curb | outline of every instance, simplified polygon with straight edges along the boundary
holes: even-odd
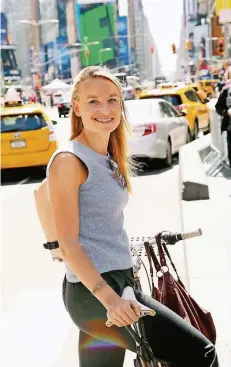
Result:
[[[179,154],[179,168],[180,190],[181,200],[189,201],[198,200],[206,200],[210,198],[209,194],[209,190],[208,181],[203,165],[202,161],[210,154],[212,150],[211,144],[211,135],[209,134],[181,147]]]

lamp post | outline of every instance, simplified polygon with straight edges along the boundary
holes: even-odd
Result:
[[[56,19],[38,20],[40,21],[33,20],[21,19],[17,21],[17,23],[29,25],[35,29],[35,34],[32,30],[30,33],[31,37],[30,44],[31,42],[31,49],[32,47],[34,51],[35,50],[34,54],[36,57],[36,61],[35,63],[38,67],[40,63],[39,60],[39,59],[41,35],[39,27],[44,25],[51,24],[58,24],[60,20]],[[33,72],[31,69],[31,73],[33,74]]]
[[[110,51],[113,49],[111,48],[102,48],[104,49],[100,49],[99,52],[99,61],[101,66],[103,64],[102,57],[102,53],[105,52]]]

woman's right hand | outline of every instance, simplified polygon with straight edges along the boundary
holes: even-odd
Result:
[[[140,305],[136,302],[131,300],[125,300],[121,298],[116,302],[108,307],[107,308],[107,315],[108,321],[109,321],[114,325],[119,326],[117,327],[122,327],[133,324],[139,320],[141,309]]]

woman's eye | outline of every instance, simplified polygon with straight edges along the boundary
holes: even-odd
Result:
[[[97,104],[99,102],[96,100],[92,100],[88,103],[93,104]]]
[[[114,103],[118,101],[116,100],[118,99],[113,98],[109,99],[110,104],[111,103]]]

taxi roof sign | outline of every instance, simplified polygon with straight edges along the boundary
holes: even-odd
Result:
[[[4,97],[4,101],[5,105],[10,106],[15,106],[22,105],[22,101],[20,97],[20,95],[14,87],[12,85],[7,91]]]

